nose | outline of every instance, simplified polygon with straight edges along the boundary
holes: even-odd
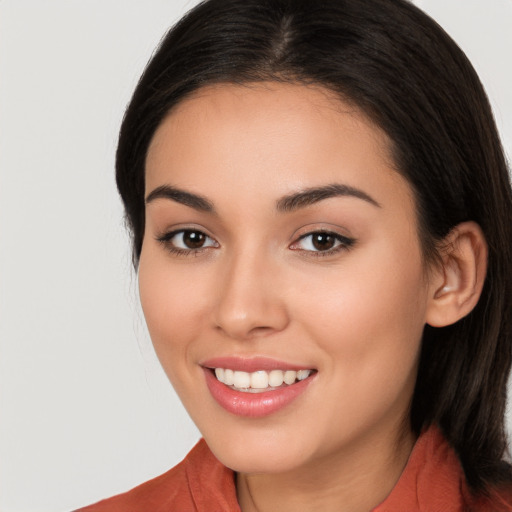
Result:
[[[216,294],[214,313],[214,320],[216,327],[232,339],[245,340],[278,332],[285,329],[289,322],[289,317],[284,292],[279,285],[278,270],[277,266],[260,255],[253,253],[249,256],[246,252],[225,262],[225,267],[219,274],[220,284]]]

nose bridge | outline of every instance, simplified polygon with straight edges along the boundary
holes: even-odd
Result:
[[[219,277],[220,283],[215,306],[215,320],[216,326],[232,338],[245,339],[250,337],[279,331],[285,328],[288,322],[287,310],[278,287],[274,286],[277,270],[277,264],[268,251],[249,246],[229,255],[224,262],[224,268]]]

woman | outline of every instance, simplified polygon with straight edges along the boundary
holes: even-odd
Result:
[[[83,510],[348,510],[353,511],[512,510],[511,467],[505,460],[506,441],[503,423],[510,358],[512,291],[512,194],[506,165],[486,96],[471,65],[452,40],[417,8],[402,0],[210,0],[196,7],[167,35],[142,76],[123,121],[117,155],[117,180],[131,230],[142,304],[153,343],[167,375],[204,438],[182,463],[166,474],[130,492]]]

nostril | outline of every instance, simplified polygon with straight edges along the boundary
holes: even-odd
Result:
[[[264,336],[272,333],[276,331],[276,329],[269,327],[261,326],[263,327],[255,327],[251,329],[250,334],[256,336]]]

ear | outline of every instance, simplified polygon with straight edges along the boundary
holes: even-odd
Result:
[[[481,228],[474,222],[464,222],[453,228],[444,240],[440,253],[441,263],[432,269],[430,279],[430,295],[426,313],[426,323],[434,327],[442,327],[453,324],[471,312],[479,300],[485,279],[487,267],[487,244]]]

